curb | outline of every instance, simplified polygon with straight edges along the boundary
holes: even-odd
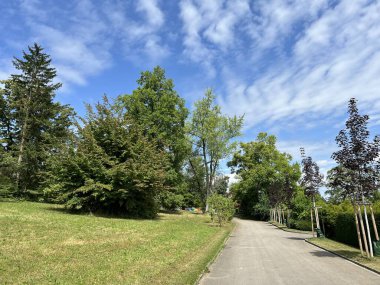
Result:
[[[233,228],[229,234],[227,235],[219,249],[212,259],[209,261],[201,273],[198,277],[196,281],[192,284],[197,285],[198,285],[200,281],[206,273],[209,273],[206,271],[209,271],[209,268],[215,261],[219,256],[223,250],[225,248],[226,244],[236,229],[237,225],[236,223],[233,223]]]
[[[329,250],[313,243],[306,239],[303,241],[328,252],[344,259],[359,266],[379,275],[380,275],[380,272],[375,269],[374,269],[362,264],[350,259],[335,252]]]

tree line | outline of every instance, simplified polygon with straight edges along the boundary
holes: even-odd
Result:
[[[34,44],[23,52],[22,58],[14,58],[13,64],[18,73],[1,82],[0,95],[0,159],[0,173],[1,193],[17,197],[65,204],[68,209],[94,212],[98,211],[131,216],[154,217],[160,208],[172,210],[185,206],[207,209],[209,196],[213,193],[226,194],[228,182],[219,171],[220,162],[232,152],[236,144],[231,140],[240,135],[243,117],[226,117],[215,102],[215,95],[211,89],[206,90],[204,97],[197,101],[191,115],[184,101],[175,90],[173,81],[167,78],[164,70],[158,66],[151,71],[142,72],[136,89],[130,94],[121,95],[112,100],[106,96],[94,105],[86,104],[86,113],[82,118],[76,115],[73,108],[54,101],[56,93],[63,84],[57,82],[57,70],[53,67],[51,58],[40,45]]]
[[[305,149],[301,148],[302,160],[300,164],[292,162],[292,157],[288,154],[280,152],[276,147],[276,137],[261,132],[254,142],[240,144],[240,150],[234,154],[229,164],[240,177],[240,181],[232,186],[233,197],[239,204],[240,214],[253,218],[273,221],[303,230],[316,230],[319,236],[327,232],[324,228],[326,219],[328,236],[333,238],[339,236],[339,231],[344,231],[339,224],[339,213],[348,211],[353,219],[358,241],[352,244],[359,246],[363,255],[370,257],[374,256],[374,248],[380,248],[379,238],[374,208],[380,213],[380,138],[377,134],[371,141],[368,126],[369,115],[360,115],[357,105],[357,99],[351,98],[348,104],[348,117],[344,129],[339,132],[335,140],[339,149],[330,156],[336,161],[337,165],[329,170],[326,181],[320,172],[319,167],[312,157],[305,155]],[[323,186],[327,187],[327,198],[320,196],[319,189]],[[323,224],[319,213],[319,208],[323,215]],[[351,227],[351,220],[346,226]]]
[[[73,108],[54,101],[56,93],[62,85],[57,82],[57,72],[53,66],[50,57],[37,43],[23,52],[22,58],[14,58],[13,63],[18,73],[1,82],[0,95],[0,194],[35,200],[64,204],[67,209],[90,212],[98,212],[150,218],[155,217],[159,209],[173,210],[183,207],[199,207],[211,213],[220,224],[231,218],[233,205],[239,215],[265,220],[269,219],[301,229],[314,229],[314,222],[319,232],[324,225],[323,218],[335,220],[337,209],[349,209],[355,218],[358,240],[371,256],[371,242],[367,209],[380,208],[379,181],[379,158],[380,140],[377,135],[371,142],[367,125],[369,116],[359,114],[356,99],[351,99],[349,103],[349,117],[344,128],[336,138],[339,150],[332,155],[338,165],[328,172],[326,185],[317,165],[310,156],[303,155],[301,163],[294,162],[292,156],[277,149],[275,136],[262,132],[253,142],[239,143],[235,139],[242,134],[243,117],[223,115],[212,90],[208,89],[200,100],[196,101],[192,113],[186,107],[184,99],[176,92],[173,81],[166,77],[165,71],[158,66],[151,71],[142,72],[137,81],[138,87],[129,94],[123,94],[114,99],[104,96],[99,103],[86,105],[86,114],[81,117],[76,115]],[[219,172],[220,164],[229,159],[228,166],[240,179],[228,189],[228,178]],[[327,186],[328,200],[320,195],[319,187]],[[336,224],[332,221],[325,231],[335,233]],[[361,221],[363,209],[365,224]],[[374,228],[376,223],[372,216]]]

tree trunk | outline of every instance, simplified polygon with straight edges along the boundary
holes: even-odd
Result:
[[[316,206],[315,199],[314,195],[313,197],[313,205],[315,213],[316,225],[317,229],[320,229],[319,218],[318,214],[318,210]]]
[[[31,98],[31,89],[29,89],[29,93],[27,99],[25,109],[25,116],[24,121],[22,125],[21,134],[20,145],[17,163],[16,182],[16,187],[17,191],[20,196],[22,191],[20,188],[21,172],[21,168],[23,161],[24,157],[24,153],[26,141],[27,132],[29,117],[29,109]]]
[[[358,219],[358,211],[356,206],[355,204],[353,205],[354,207],[355,221],[357,233],[359,246],[360,247],[361,255],[364,256],[362,242],[360,231]]]
[[[370,256],[373,257],[373,253],[372,242],[371,235],[369,227],[368,217],[367,214],[366,207],[364,204],[363,208],[364,206],[364,214],[366,225],[368,237],[369,248],[370,250]],[[364,201],[364,196],[363,199]]]
[[[314,231],[313,216],[313,210],[311,207],[310,211],[311,217],[311,221],[312,235],[314,238],[315,234],[314,236]]]
[[[291,210],[287,209],[287,225],[290,229],[290,211]]]
[[[370,207],[371,214],[373,226],[376,239],[376,241],[379,241],[379,237],[376,223],[373,211],[372,205],[368,206]]]
[[[285,210],[281,209],[282,215],[282,219],[284,226],[285,224],[285,218],[284,211]]]
[[[363,235],[363,239],[366,252],[368,258],[370,258],[370,254],[368,249],[368,245],[365,231],[364,226],[363,220],[362,217],[360,205],[358,205],[359,218],[361,229]]]
[[[202,145],[203,159],[206,175],[205,183],[206,189],[206,207],[205,211],[208,212],[209,207],[208,203],[209,191],[209,172],[207,160],[206,149],[206,145],[204,140],[202,140]]]

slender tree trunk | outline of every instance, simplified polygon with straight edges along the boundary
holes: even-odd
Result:
[[[379,241],[379,236],[376,223],[373,211],[372,205],[368,206],[370,207],[371,214],[373,226],[374,232],[375,233],[376,241]]]
[[[370,254],[368,249],[368,245],[365,231],[364,226],[363,220],[362,217],[360,205],[358,205],[359,218],[361,229],[363,235],[363,239],[366,253],[368,258],[370,258]]]
[[[312,234],[313,238],[315,235],[314,234],[314,230],[313,215],[313,209],[312,208],[310,209],[311,221]]]
[[[372,242],[371,235],[369,227],[368,217],[367,214],[366,207],[365,205],[363,206],[364,210],[364,214],[366,225],[368,237],[369,248],[370,250],[370,256],[373,257],[373,253]],[[364,201],[364,196],[363,199]]]
[[[359,246],[360,247],[361,255],[364,256],[362,242],[360,231],[358,219],[358,211],[356,206],[355,204],[353,205],[354,207],[355,221],[357,233]]]
[[[285,223],[285,218],[284,211],[281,207],[282,219],[284,225]]]
[[[202,146],[203,158],[204,166],[206,174],[206,194],[206,207],[205,211],[208,212],[209,207],[208,203],[209,191],[209,172],[207,160],[206,149],[206,145],[204,140],[202,140]]]
[[[291,210],[287,209],[287,225],[290,229],[290,211]]]
[[[320,229],[319,218],[318,214],[318,210],[316,206],[315,199],[314,195],[313,197],[313,205],[315,213],[316,225],[317,229]]]
[[[27,99],[25,107],[25,116],[21,131],[20,145],[17,163],[16,180],[16,188],[18,192],[20,196],[22,191],[20,187],[21,173],[21,169],[24,158],[24,154],[26,141],[27,132],[29,117],[29,108],[31,101],[31,89],[29,89],[27,97]]]

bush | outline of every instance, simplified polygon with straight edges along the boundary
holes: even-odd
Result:
[[[231,199],[218,194],[213,194],[208,198],[209,210],[211,217],[213,223],[216,215],[220,227],[224,223],[231,220],[234,215],[235,211],[235,207],[234,203]]]
[[[174,193],[167,191],[163,191],[160,195],[159,200],[160,198],[160,203],[161,205],[165,210],[174,211],[183,207],[184,203],[184,199],[183,195]]]
[[[304,231],[310,231],[311,229],[311,221],[309,220],[298,220],[290,219],[289,222],[290,228],[292,228]]]

